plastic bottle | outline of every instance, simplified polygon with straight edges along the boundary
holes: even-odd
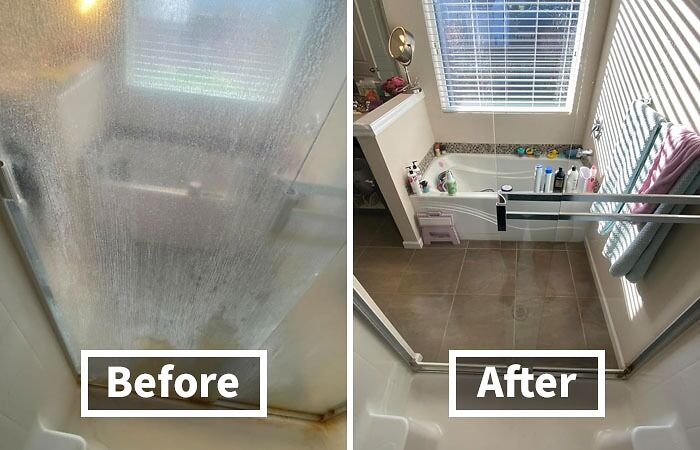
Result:
[[[565,179],[565,175],[562,167],[559,167],[558,170],[554,176],[553,191],[554,192],[559,192],[559,193],[563,192],[564,185]]]
[[[413,194],[416,195],[420,195],[420,190],[419,178],[415,174],[411,168],[411,166],[407,167],[408,171],[408,180]]]
[[[553,171],[552,167],[547,166],[545,170],[544,185],[544,192],[548,193],[552,193],[553,191],[554,179]]]
[[[578,172],[576,166],[572,166],[570,170],[566,174],[564,186],[564,193],[571,193],[576,192],[578,179]]]
[[[451,171],[448,171],[446,180],[445,185],[446,188],[449,196],[453,196],[456,194],[457,190],[457,186],[456,181]]]
[[[543,192],[543,183],[544,179],[543,172],[543,167],[540,163],[535,166],[534,180],[534,184],[533,191],[536,192]]]
[[[591,173],[589,179],[586,181],[585,192],[590,192],[592,193],[594,191],[594,187],[597,175],[597,168],[594,164],[591,168]]]
[[[413,160],[415,161],[412,161],[411,169],[413,170],[414,174],[420,178],[421,171],[419,167],[417,165],[417,161]]]

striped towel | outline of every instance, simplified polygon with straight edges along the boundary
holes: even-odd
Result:
[[[598,193],[631,193],[637,184],[641,184],[645,178],[651,166],[651,162],[660,148],[659,134],[665,134],[666,122],[662,116],[646,104],[640,101],[634,101],[628,111],[614,152],[610,155],[611,159],[609,166],[605,168],[605,176]],[[602,214],[611,214],[623,212],[626,204],[615,202],[594,202],[591,207],[591,212]],[[612,221],[599,221],[598,233],[603,235],[611,232],[616,222]]]
[[[661,149],[643,165],[647,175],[640,178],[633,188],[633,193],[681,194],[694,195],[700,186],[700,137],[690,130],[678,125],[664,126],[660,137],[666,134],[662,141]],[[624,276],[631,282],[640,281],[646,273],[665,238],[672,228],[673,223],[642,223],[616,222],[603,249],[603,255],[611,261],[610,274],[614,276]],[[637,204],[626,204],[622,211],[637,213],[650,213],[650,207],[655,214],[680,214],[686,205],[663,204],[659,205]]]

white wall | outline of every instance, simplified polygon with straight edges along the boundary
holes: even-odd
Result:
[[[700,131],[700,81],[697,75],[700,71],[700,57],[696,51],[700,46],[700,36],[696,33],[700,26],[700,6],[693,0],[640,1],[614,0],[611,10],[611,19],[608,29],[589,124],[597,117],[603,120],[604,129],[601,139],[595,141],[588,135],[584,145],[594,147],[599,167],[605,171],[626,111],[633,100],[648,96],[653,99],[653,106],[673,122],[684,124]],[[697,237],[698,229],[697,225],[676,225],[666,240],[644,280],[635,285],[609,275],[609,262],[601,256],[601,250],[607,238],[590,229],[587,238],[598,285],[624,361],[629,363],[666,327],[684,310],[700,296],[700,266],[696,262],[700,249],[700,241]]]
[[[425,92],[428,113],[436,140],[442,142],[493,143],[495,138],[495,143],[579,143],[583,137],[585,124],[589,109],[591,93],[598,65],[601,44],[607,20],[610,0],[591,0],[584,44],[583,66],[579,76],[576,98],[572,113],[505,114],[477,113],[444,113],[441,109],[421,0],[382,0],[390,30],[396,26],[403,26],[414,34],[416,45],[414,57],[409,69],[413,78],[418,78]]]
[[[366,158],[406,245],[415,247],[422,245],[419,236],[419,231],[415,221],[415,213],[406,188],[406,167],[414,160],[421,161],[435,141],[428,117],[424,94],[402,94],[355,121],[354,130]]]

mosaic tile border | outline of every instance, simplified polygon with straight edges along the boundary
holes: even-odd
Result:
[[[556,149],[562,151],[574,148],[581,148],[581,144],[501,144],[479,143],[441,143],[444,153],[475,153],[486,154],[490,153],[503,154],[514,154],[517,148],[521,147],[526,148],[534,148],[540,150],[543,154],[552,149]]]

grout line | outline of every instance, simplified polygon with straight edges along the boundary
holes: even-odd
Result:
[[[579,299],[578,293],[576,289],[576,283],[574,275],[573,266],[571,262],[571,257],[569,252],[567,250],[567,259],[569,264],[571,276],[574,287],[574,292],[576,299],[576,304],[579,320],[584,341],[584,345],[589,349],[589,345],[584,326],[582,315],[582,310]]]
[[[456,298],[456,294],[452,294],[452,300],[449,313],[448,314],[447,319],[443,333],[443,334],[438,352],[437,358],[439,359],[441,354],[442,354],[442,350],[445,343],[446,335],[448,327],[450,322],[451,316]],[[448,355],[449,353],[449,349],[447,349],[448,351]]]

